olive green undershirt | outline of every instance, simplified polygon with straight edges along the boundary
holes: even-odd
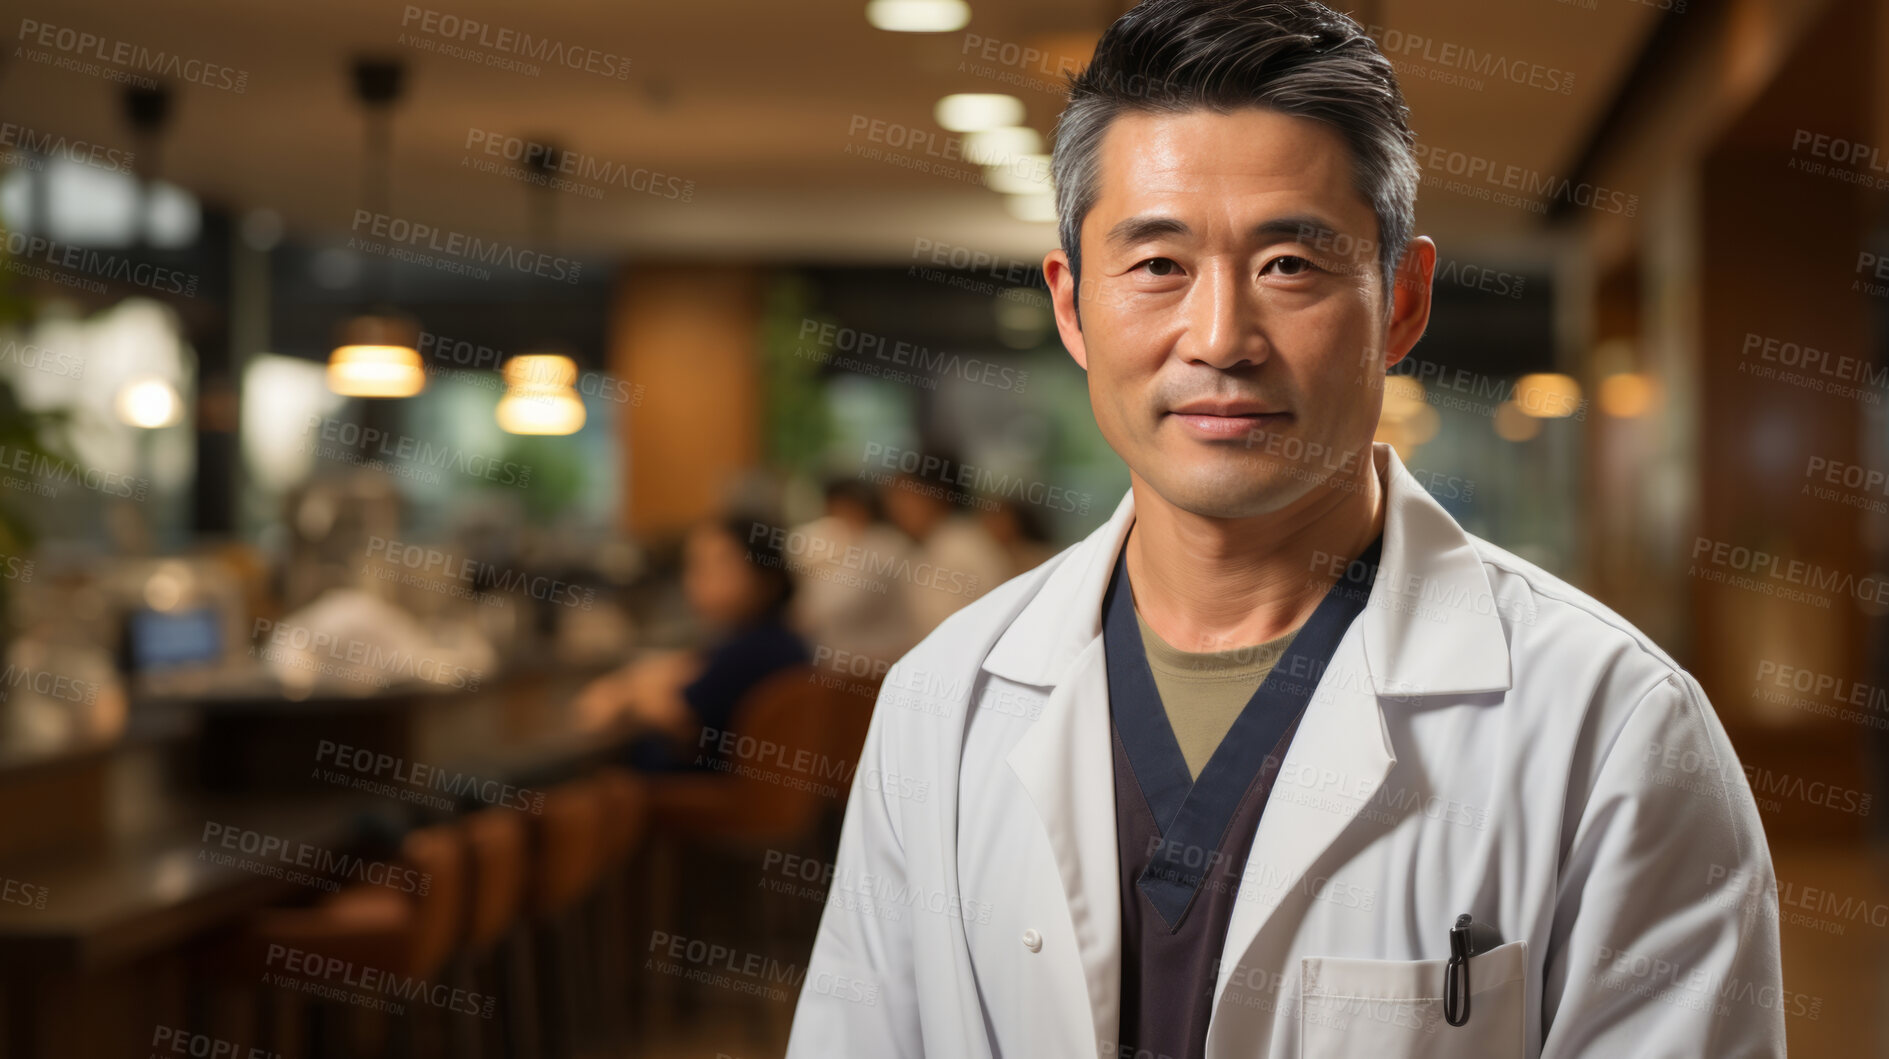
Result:
[[[1162,704],[1192,777],[1196,779],[1248,701],[1286,651],[1298,628],[1265,643],[1212,652],[1186,652],[1165,643],[1136,612],[1145,652]]]

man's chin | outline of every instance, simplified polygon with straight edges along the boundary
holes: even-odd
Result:
[[[1151,482],[1162,499],[1174,507],[1201,517],[1225,519],[1257,517],[1282,510],[1301,498],[1317,482],[1297,480],[1275,468],[1268,468],[1258,474],[1248,467],[1238,476],[1212,476],[1172,482]]]

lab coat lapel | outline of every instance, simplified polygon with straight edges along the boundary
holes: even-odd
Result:
[[[1229,979],[1280,907],[1311,899],[1318,889],[1307,882],[1308,873],[1376,794],[1396,761],[1366,663],[1361,621],[1355,621],[1335,652],[1303,714],[1267,802],[1241,878],[1240,893],[1229,922],[1216,989],[1213,1028],[1221,1025],[1220,1007]],[[1315,784],[1319,798],[1290,798],[1279,794],[1300,784]],[[1210,1032],[1208,1056],[1215,1056]]]
[[[1103,650],[1101,602],[1114,561],[1133,521],[1133,495],[1126,491],[1109,521],[1069,550],[1019,614],[1012,620],[984,660],[983,669],[1012,682],[1048,689],[1039,717],[1007,754],[1007,763],[1025,790],[1056,864],[1062,892],[1052,896],[1067,906],[1079,949],[1077,954],[1089,1004],[1086,1014],[1099,1042],[1113,1042],[1118,1031],[1121,950],[1119,878],[1106,662]]]
[[[1099,1041],[1114,1041],[1119,1023],[1120,965],[1121,958],[1119,872],[1106,670],[1102,639],[1099,635],[1077,657],[1068,674],[1055,686],[1037,721],[1012,749],[1007,759],[1041,821],[1062,882],[1063,894],[1078,943],[1078,953],[1089,999],[1088,1017]]]

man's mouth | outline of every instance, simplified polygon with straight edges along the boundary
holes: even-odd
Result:
[[[1281,425],[1291,419],[1291,413],[1283,411],[1268,412],[1252,410],[1218,409],[1204,409],[1198,406],[1191,406],[1186,410],[1177,410],[1169,413],[1196,434],[1211,438],[1234,438]]]

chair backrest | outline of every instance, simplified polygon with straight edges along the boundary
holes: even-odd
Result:
[[[819,672],[810,665],[796,665],[775,673],[755,686],[736,709],[730,733],[709,749],[723,750],[723,770],[739,792],[744,831],[759,834],[794,834],[809,828],[823,806],[844,798],[854,761],[837,754],[840,714],[833,693],[821,682]]]
[[[555,915],[583,896],[597,880],[603,867],[603,830],[604,798],[595,781],[588,778],[563,782],[547,792],[543,800],[532,864],[532,904],[540,915]]]
[[[461,940],[467,885],[466,863],[462,832],[453,824],[439,824],[409,832],[402,841],[401,859],[427,881],[427,894],[415,896],[410,958],[413,974],[429,977],[442,966]]]
[[[648,824],[649,798],[644,781],[629,770],[618,766],[604,766],[598,770],[594,777],[604,804],[604,865],[606,869],[617,867],[637,850],[646,832]]]
[[[468,814],[461,822],[471,866],[470,894],[466,934],[468,948],[483,950],[495,945],[518,920],[525,895],[529,854],[527,821],[521,811],[507,807],[491,807]]]

